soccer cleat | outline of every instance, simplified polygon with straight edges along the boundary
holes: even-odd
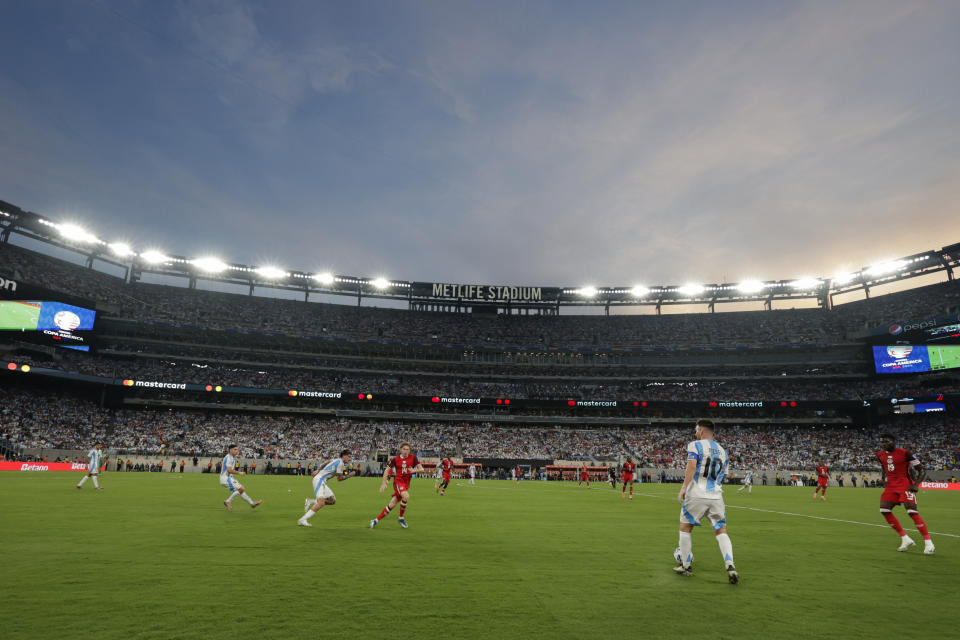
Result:
[[[903,552],[908,550],[908,549],[916,544],[912,539],[907,536],[903,536],[900,545],[897,550],[899,552]]]
[[[369,527],[372,529],[376,527],[378,523],[378,520],[376,519],[371,519]]]
[[[104,488],[99,486],[95,488],[97,489],[95,490],[101,490]]]
[[[825,496],[821,496],[821,500],[825,501],[827,500]]]
[[[254,502],[251,506],[251,508],[255,508],[261,504],[262,504],[263,500],[262,499]]]
[[[813,495],[813,499],[816,499],[818,497],[816,491]]]
[[[734,565],[729,563],[726,568],[727,573],[730,584],[734,584],[735,585],[739,583],[739,575]]]
[[[308,527],[312,527],[312,526],[309,522],[302,518],[298,519],[297,523],[299,526]]]
[[[83,488],[79,485],[76,485],[76,489],[80,490],[81,489]]]
[[[926,541],[923,553],[925,555],[934,555],[935,551],[934,545],[930,541]]]
[[[688,577],[693,575],[692,566],[685,567],[682,565],[676,565],[673,569],[676,574],[682,576]]]
[[[629,500],[633,500],[633,496],[632,493],[629,497]]]
[[[227,501],[223,501],[223,505],[227,508],[228,511],[232,511],[232,505],[228,502]]]
[[[408,528],[408,525],[403,517],[398,519],[398,524],[403,528]]]

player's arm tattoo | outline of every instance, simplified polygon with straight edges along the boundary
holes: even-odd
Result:
[[[916,464],[911,464],[908,468],[908,474],[913,485],[919,488],[919,486],[926,476],[926,471],[922,464],[917,460],[915,459]]]

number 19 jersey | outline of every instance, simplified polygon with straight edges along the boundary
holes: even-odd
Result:
[[[719,444],[712,440],[703,439],[689,443],[687,447],[687,459],[696,461],[697,465],[693,480],[687,488],[687,496],[691,498],[722,499],[722,484],[725,477],[728,465],[728,457],[726,452]]]

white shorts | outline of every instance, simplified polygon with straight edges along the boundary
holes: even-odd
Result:
[[[240,483],[233,479],[232,475],[227,475],[226,478],[222,477],[220,481],[220,485],[232,492],[243,488]]]
[[[700,526],[700,522],[704,517],[708,517],[714,530],[718,530],[726,526],[725,513],[725,505],[722,498],[716,499],[694,498],[686,497],[681,506],[680,522],[696,526]]]
[[[327,486],[326,482],[319,481],[320,476],[318,475],[313,480],[313,487],[316,500],[325,500],[329,498],[334,498],[335,496],[331,489]]]

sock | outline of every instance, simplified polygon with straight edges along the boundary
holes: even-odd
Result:
[[[735,562],[733,560],[732,543],[727,533],[723,533],[716,536],[717,541],[726,566]]]
[[[931,540],[931,538],[927,526],[925,522],[919,514],[915,512],[908,512],[914,523],[918,531],[921,535],[924,540],[927,541]]]
[[[886,511],[881,511],[881,512],[886,520],[891,526],[901,537],[906,535],[899,521],[895,515],[888,510]]]
[[[751,485],[748,490],[748,494],[752,494],[752,485]]]
[[[690,566],[690,559],[692,556],[692,540],[691,533],[681,531],[679,534],[679,547],[681,556],[684,560],[682,564],[686,567]]]
[[[92,480],[95,486],[95,487],[99,488],[98,476],[91,476]]]
[[[303,515],[302,519],[307,520],[308,520],[314,516],[317,512],[312,509],[310,509]]]
[[[308,511],[311,510],[312,506],[316,505],[317,504],[317,500],[315,499],[311,499],[309,502],[307,507],[306,508]]]
[[[89,477],[89,476],[84,475],[81,480],[78,484],[77,486],[82,486],[86,481]]]
[[[398,516],[400,519],[404,518],[405,511],[407,506],[407,502],[405,501],[401,501],[400,506],[400,510]]]
[[[234,491],[228,498],[226,501],[228,504],[232,502],[232,500],[240,494],[238,491]]]
[[[388,505],[383,509],[377,517],[378,521],[383,519],[387,515],[391,512],[392,508]]]
[[[245,492],[241,494],[240,494],[242,499],[246,501],[248,503],[252,505],[254,504],[254,500],[247,494]]]
[[[633,486],[631,485],[629,489],[629,493],[631,497],[633,494]]]

